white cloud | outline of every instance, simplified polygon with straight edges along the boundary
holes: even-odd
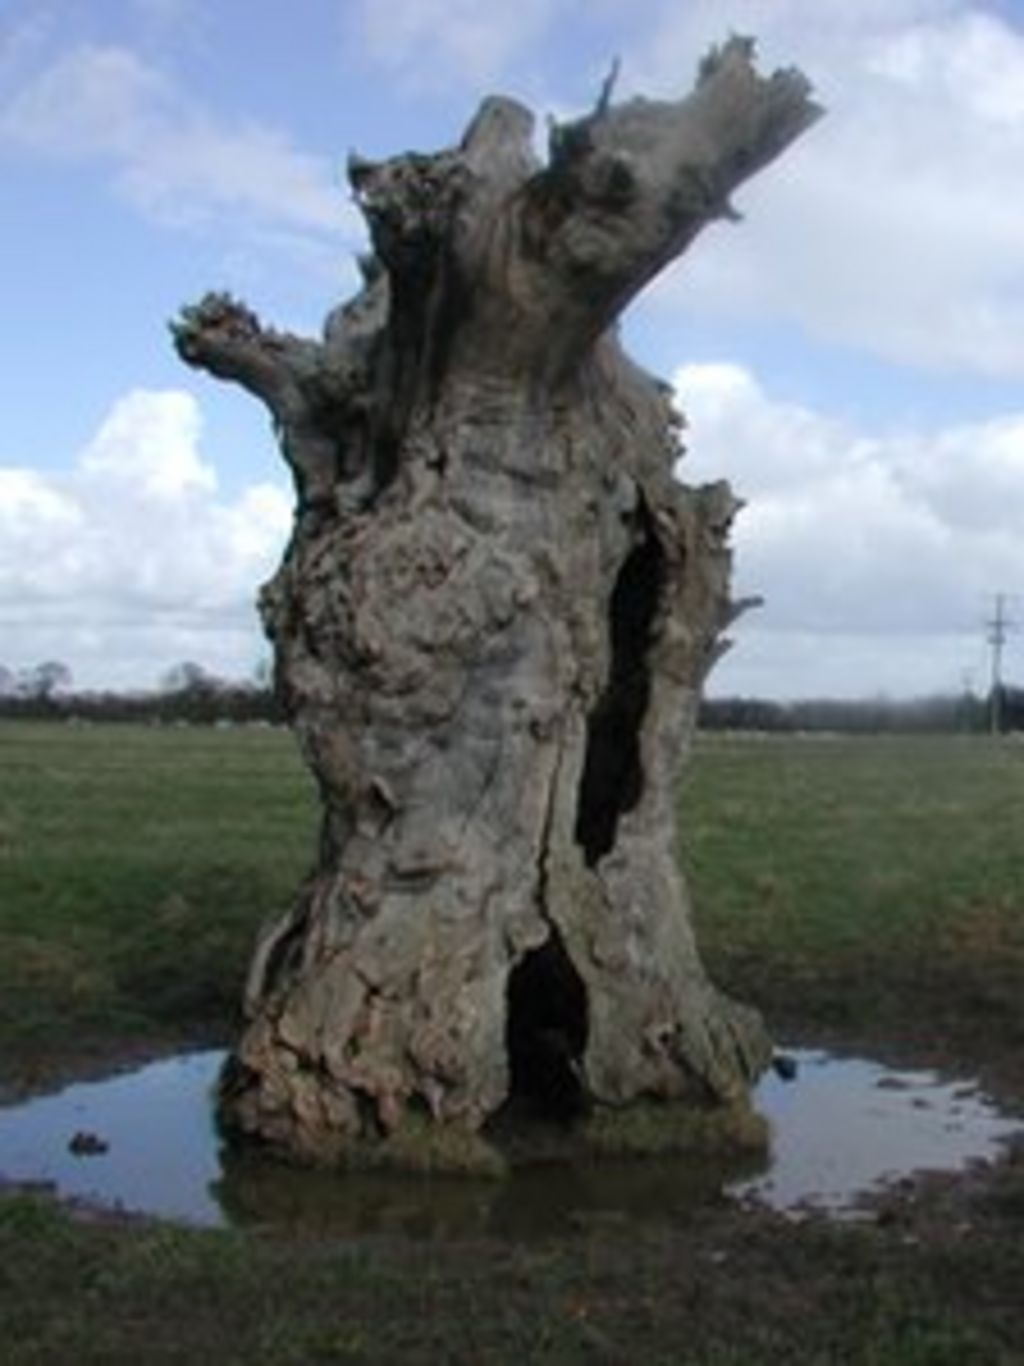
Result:
[[[79,459],[78,469],[96,488],[106,483],[117,491],[131,490],[146,502],[177,501],[193,493],[213,493],[216,489],[215,471],[201,460],[197,446],[200,427],[199,410],[190,395],[181,391],[149,392],[137,390],[118,401]]]
[[[801,406],[774,401],[740,366],[686,365],[675,376],[676,389],[688,419],[690,450],[679,471],[689,483],[727,477],[748,504],[735,524],[737,595],[764,594],[766,606],[735,629],[740,644],[715,678],[715,687],[785,694],[889,690],[908,693],[952,688],[963,669],[979,666],[982,619],[995,592],[1024,586],[1024,412],[933,432],[860,433]]]
[[[515,4],[497,5],[489,0],[357,0],[353,28],[373,59],[401,76],[407,84],[419,88],[445,89],[455,82],[478,86],[498,78],[509,64],[524,53],[543,36],[559,7],[559,0],[517,0]]]
[[[982,625],[995,591],[1024,586],[1024,412],[933,432],[862,433],[801,406],[775,401],[748,371],[729,364],[684,366],[674,378],[689,421],[689,452],[680,472],[692,483],[728,476],[748,504],[736,523],[737,594],[764,593],[767,606],[737,623],[737,647],[714,674],[713,690],[779,695],[919,693],[957,688],[966,668],[984,685]],[[262,651],[253,605],[257,586],[273,570],[290,527],[290,498],[280,486],[262,483],[227,499],[200,447],[201,423],[195,399],[181,391],[135,391],[119,400],[63,476],[0,466],[0,633],[7,667],[24,667],[49,657],[66,660],[81,685],[154,683],[171,664],[190,657],[223,674],[244,675]]]
[[[340,247],[343,233],[350,244],[360,234],[358,219],[341,186],[340,178],[326,161],[299,150],[281,131],[249,120],[220,121],[186,95],[173,81],[125,47],[84,45],[66,53],[25,86],[0,111],[0,145],[62,159],[108,163],[119,191],[141,210],[162,221],[188,225],[231,213],[244,220],[335,236]]]
[[[924,643],[918,636],[891,635],[882,643],[872,635],[837,631],[824,638],[819,634],[796,631],[782,632],[764,628],[751,621],[733,633],[735,645],[713,671],[708,690],[710,696],[743,696],[782,699],[951,696],[967,688],[982,696],[987,691],[987,664],[966,634],[931,634]]]
[[[650,43],[626,68],[639,85],[678,92],[687,84],[697,53],[730,28],[760,34],[764,65],[798,62],[811,78],[828,110],[826,118],[737,197],[748,218],[741,228],[714,229],[653,291],[663,304],[703,312],[788,319],[821,338],[848,343],[895,362],[1024,378],[1024,177],[1024,32],[985,7],[965,0],[899,0],[851,4],[846,0],[783,0],[770,4],[741,0],[672,7]]]
[[[200,453],[201,418],[195,400],[183,391],[134,391],[117,401],[68,474],[50,476],[18,468],[0,468],[0,628],[7,667],[24,667],[46,657],[66,660],[81,685],[141,685],[154,683],[167,667],[184,658],[195,658],[214,670],[237,676],[248,672],[262,650],[254,610],[255,591],[279,558],[291,521],[291,499],[280,486],[259,483],[232,500],[218,495],[215,473]]]

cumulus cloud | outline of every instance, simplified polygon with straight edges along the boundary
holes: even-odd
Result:
[[[751,0],[707,0],[669,9],[651,41],[640,46],[627,70],[642,87],[677,91],[685,84],[700,51],[730,28],[760,35],[765,65],[798,62],[812,79],[829,113],[823,122],[737,197],[749,219],[740,230],[715,228],[685,262],[654,288],[662,303],[706,313],[767,317],[795,322],[818,337],[850,344],[894,362],[1024,378],[1024,182],[1024,31],[992,10],[966,0],[779,0],[771,5]]]
[[[95,161],[110,165],[118,191],[138,208],[160,221],[188,227],[233,214],[258,226],[271,225],[355,241],[362,229],[329,163],[297,148],[280,130],[252,121],[219,119],[190,98],[173,80],[125,47],[84,44],[62,55],[25,85],[0,110],[0,146],[72,161]]]
[[[964,670],[981,666],[981,623],[995,592],[1024,582],[1024,411],[940,430],[863,433],[804,407],[772,399],[749,372],[731,364],[686,365],[675,374],[676,392],[688,418],[690,450],[679,471],[690,483],[727,477],[747,503],[735,526],[737,593],[765,595],[766,607],[737,627],[738,648],[723,667],[715,687],[783,694],[947,691],[958,684]]]
[[[201,421],[196,401],[184,391],[136,391],[116,402],[69,472],[53,476],[18,467],[0,467],[0,629],[8,667],[24,667],[45,658],[67,661],[80,685],[150,685],[172,664],[187,657],[228,675],[246,675],[262,649],[253,604],[257,586],[273,569],[290,526],[290,498],[281,486],[258,483],[230,500],[219,494],[216,475],[200,451]]]

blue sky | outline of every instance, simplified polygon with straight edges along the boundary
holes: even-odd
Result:
[[[765,609],[744,619],[710,689],[774,695],[920,693],[986,684],[982,626],[996,592],[1024,593],[1024,4],[957,0],[522,0],[512,7],[460,0],[0,0],[0,284],[8,318],[0,463],[0,663],[15,671],[51,657],[67,661],[81,685],[147,686],[183,658],[231,675],[247,674],[264,653],[252,605],[288,534],[288,488],[258,404],[182,368],[167,342],[166,319],[209,287],[230,288],[274,324],[314,332],[334,300],[354,287],[352,256],[363,237],[341,173],[351,147],[373,156],[452,143],[484,94],[499,89],[559,118],[589,107],[614,55],[624,63],[618,93],[683,94],[705,46],[733,30],[759,35],[763,65],[801,64],[830,112],[812,133],[737,197],[745,222],[713,229],[632,308],[624,329],[634,355],[676,384],[690,423],[686,479],[730,478],[748,505],[736,528],[738,591],[764,594]],[[1012,637],[1006,673],[1024,683],[1024,650]]]

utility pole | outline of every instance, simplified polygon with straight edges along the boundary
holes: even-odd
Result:
[[[995,596],[995,610],[994,617],[986,623],[987,633],[987,641],[991,648],[990,730],[992,734],[999,734],[1001,730],[1002,690],[1002,654],[1008,632],[1014,624],[1006,617],[1006,594],[998,592]]]

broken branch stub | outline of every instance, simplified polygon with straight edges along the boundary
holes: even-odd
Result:
[[[181,314],[174,336],[183,360],[247,387],[268,406],[297,490],[295,533],[259,604],[275,652],[277,684],[324,807],[317,861],[290,909],[261,934],[246,987],[247,1026],[224,1078],[222,1110],[235,1130],[316,1160],[342,1160],[364,1149],[409,1155],[409,1135],[474,1134],[509,1105],[570,1114],[613,1110],[645,1099],[705,1106],[741,1100],[769,1055],[760,1018],[719,994],[702,971],[675,852],[675,790],[702,683],[730,619],[728,527],[737,505],[725,484],[690,489],[674,479],[679,423],[666,389],[624,358],[611,327],[626,302],[709,222],[730,215],[729,194],[818,117],[799,72],[756,75],[748,42],[734,39],[705,59],[695,91],[683,101],[610,103],[610,83],[591,116],[553,131],[547,166],[533,156],[531,115],[513,100],[486,99],[458,148],[371,164],[353,157],[348,174],[373,239],[360,295],[330,314],[319,342],[269,331],[239,302],[214,294]]]

